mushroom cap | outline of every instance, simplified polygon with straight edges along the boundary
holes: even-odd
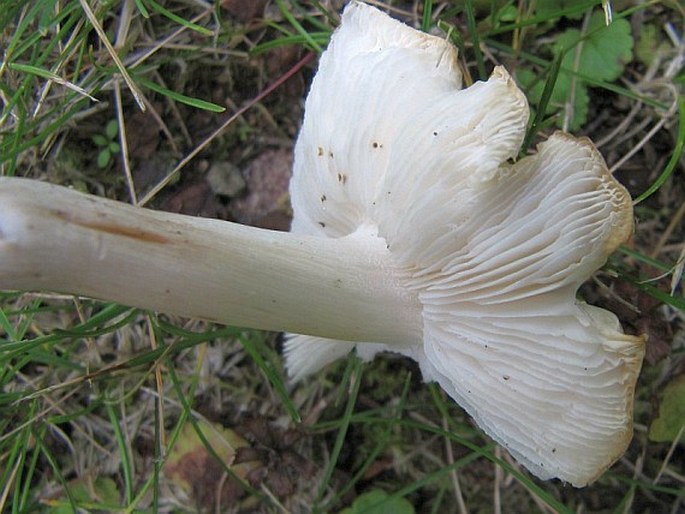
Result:
[[[634,390],[644,351],[644,338],[624,335],[614,314],[576,300],[577,289],[633,231],[630,194],[611,176],[603,159],[589,140],[558,132],[537,147],[537,153],[513,162],[520,149],[529,116],[527,100],[503,67],[496,67],[489,79],[462,90],[456,51],[447,41],[412,29],[368,5],[353,1],[347,7],[320,64],[305,105],[305,116],[295,150],[294,174],[290,187],[294,213],[292,232],[337,238],[362,230],[384,239],[395,264],[408,272],[407,289],[418,295],[423,307],[423,340],[409,346],[344,342],[306,336],[290,336],[285,349],[288,372],[297,379],[356,349],[367,360],[380,351],[395,351],[418,360],[425,381],[435,381],[474,418],[477,424],[538,478],[558,478],[580,487],[594,480],[624,452],[632,436],[632,410]]]

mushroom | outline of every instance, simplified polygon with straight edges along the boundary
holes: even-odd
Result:
[[[233,325],[291,332],[285,348],[287,370],[296,380],[354,349],[366,360],[385,350],[415,358],[426,381],[435,381],[474,418],[477,424],[539,479],[557,477],[578,487],[592,482],[624,452],[632,436],[632,403],[643,352],[643,338],[623,334],[615,315],[577,300],[576,290],[632,232],[632,206],[628,193],[611,175],[592,142],[558,132],[539,145],[536,154],[516,160],[530,114],[525,97],[503,67],[496,67],[488,80],[463,89],[455,49],[444,39],[421,33],[360,2],[350,2],[321,62],[306,103],[303,125],[296,144],[291,194],[294,214],[291,233],[280,233],[220,221],[145,210],[28,179],[0,178],[0,289],[65,291]]]

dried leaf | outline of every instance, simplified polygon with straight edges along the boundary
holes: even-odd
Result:
[[[232,505],[244,495],[244,488],[231,477],[227,477],[222,465],[212,456],[199,437],[192,423],[186,422],[176,443],[170,452],[164,467],[164,474],[189,494],[205,509],[209,509],[216,505]],[[233,431],[218,424],[214,424],[199,420],[197,424],[205,438],[214,451],[239,479],[245,480],[247,476],[258,464],[253,462],[235,463],[236,452],[241,448],[249,446],[248,442]],[[222,494],[218,502],[217,494]]]

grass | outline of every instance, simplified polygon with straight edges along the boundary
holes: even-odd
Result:
[[[430,1],[393,3],[392,12],[418,27],[447,30],[461,50],[464,69],[481,78],[500,61],[517,75],[529,70],[540,79],[526,88],[535,111],[527,139],[531,145],[553,130],[565,106],[555,104],[554,89],[563,72],[586,84],[592,113],[577,132],[592,138],[636,199],[636,235],[581,292],[590,302],[615,310],[628,331],[649,334],[648,354],[636,395],[636,434],[627,454],[595,484],[582,490],[532,479],[471,424],[467,416],[435,386],[422,384],[415,364],[391,356],[363,366],[353,356],[297,386],[286,384],[276,335],[217,326],[85,299],[45,293],[0,292],[0,511],[13,513],[50,511],[165,512],[220,511],[339,512],[365,492],[385,490],[384,504],[405,497],[417,512],[678,512],[685,502],[682,437],[672,442],[653,442],[648,435],[664,386],[683,373],[685,307],[682,294],[684,197],[682,148],[685,141],[685,75],[682,69],[684,12],[676,1],[613,2],[614,18],[630,20],[635,47],[619,78],[609,81],[563,66],[550,45],[567,28],[579,27],[596,1],[574,2],[561,11],[555,2]],[[206,192],[205,174],[213,161],[227,161],[243,168],[272,148],[291,148],[302,113],[300,105],[312,72],[311,55],[324,48],[338,10],[318,1],[279,0],[265,11],[248,12],[253,2],[187,2],[52,0],[0,1],[2,63],[0,67],[0,167],[3,175],[27,176],[161,209],[182,206],[195,215],[210,205],[215,215],[226,217],[227,203]],[[98,168],[99,146],[92,141],[114,119],[119,153]],[[245,466],[226,457],[214,434]],[[187,448],[183,459],[174,448]],[[183,472],[170,474],[171,463]]]

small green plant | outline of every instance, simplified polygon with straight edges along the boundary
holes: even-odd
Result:
[[[351,506],[343,510],[340,514],[359,514],[363,513],[370,514],[412,514],[415,512],[413,506],[405,499],[401,497],[391,497],[384,491],[378,489],[374,489],[363,494],[356,499]]]
[[[103,133],[93,135],[92,140],[99,149],[97,156],[97,166],[101,169],[105,169],[111,164],[114,155],[118,153],[121,149],[121,148],[117,140],[118,130],[118,123],[116,119],[111,119],[106,125]]]
[[[84,478],[78,478],[72,481],[67,484],[69,491],[57,499],[50,499],[45,501],[55,514],[68,514],[73,512],[75,505],[85,509],[101,509],[105,506],[114,509],[119,506],[120,494],[115,481],[108,477],[101,477],[91,480]]]
[[[649,432],[649,437],[652,441],[661,442],[675,442],[681,438],[685,425],[685,375],[679,375],[664,388],[659,408],[659,416],[652,422]]]
[[[588,87],[603,82],[612,82],[622,75],[626,64],[632,61],[633,38],[631,34],[630,24],[624,19],[614,19],[607,27],[603,12],[596,10],[583,30],[572,28],[559,33],[555,38],[553,45],[553,52],[561,54],[561,66],[545,114],[549,115],[559,112],[556,121],[556,125],[567,130],[577,131],[587,122],[589,102]],[[545,84],[536,73],[529,69],[519,69],[516,77],[528,91],[529,98],[533,104],[538,104],[542,96]]]

